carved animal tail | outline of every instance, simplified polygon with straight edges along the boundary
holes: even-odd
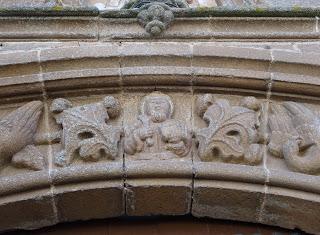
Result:
[[[320,158],[319,154],[320,150],[318,146],[316,145],[309,146],[306,150],[305,148],[303,155],[301,152],[301,150],[297,141],[295,140],[290,140],[284,145],[283,152],[283,153],[285,160],[290,167],[295,170],[302,173],[311,174],[318,174],[320,171]]]
[[[2,123],[6,124],[14,133],[16,131],[20,133],[21,137],[23,136],[26,138],[32,139],[36,131],[38,125],[38,121],[41,114],[43,105],[41,101],[34,101],[28,103],[7,115],[2,122]]]
[[[283,105],[285,108],[289,113],[292,116],[294,125],[297,126],[301,125],[306,124],[313,121],[315,118],[315,114],[308,108],[302,104],[301,104],[294,102],[284,102]]]

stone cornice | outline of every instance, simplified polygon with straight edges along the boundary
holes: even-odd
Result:
[[[163,33],[155,38],[157,40],[189,39],[218,40],[233,39],[242,40],[246,39],[255,40],[281,40],[285,39],[289,40],[318,39],[319,37],[317,16],[319,15],[319,8],[290,8],[286,9],[260,8],[217,8],[173,8],[169,10],[173,12],[175,20],[171,23],[169,28]],[[0,9],[0,17],[1,27],[0,40],[46,40],[50,39],[67,40],[90,40],[99,41],[126,40],[143,40],[152,38],[142,27],[138,26],[136,17],[141,10],[137,9],[109,10],[100,12],[95,8],[76,7],[72,8],[57,8],[22,8]],[[247,28],[246,32],[241,30],[242,27]]]
[[[275,8],[269,7],[214,7],[210,8],[206,7],[198,7],[196,8],[173,8],[172,10],[176,18],[183,17],[255,17],[291,17],[295,18],[304,17],[316,17],[320,15],[320,8],[294,7],[287,7],[289,8],[279,7]],[[0,17],[7,17],[55,17],[53,16],[64,17],[89,16],[98,16],[102,18],[135,18],[139,12],[139,9],[134,9],[106,10],[100,11],[94,7],[68,7],[57,6],[53,7],[41,7],[37,8],[33,7],[24,7],[0,8]]]

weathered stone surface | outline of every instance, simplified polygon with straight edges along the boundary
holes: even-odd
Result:
[[[0,151],[1,157],[0,162],[1,170],[10,171],[10,167],[23,168],[36,171],[43,170],[46,168],[47,162],[45,158],[36,146],[34,146],[34,138],[37,131],[39,119],[42,112],[43,104],[41,101],[34,101],[28,103],[6,115],[1,120],[0,129],[2,133],[2,137],[0,140],[1,147]]]
[[[259,217],[260,207],[263,201],[264,187],[263,185],[253,185],[242,183],[227,182],[210,180],[195,179],[194,186],[192,210],[192,214],[197,217],[209,217],[213,218],[257,222]]]
[[[124,199],[123,180],[109,180],[105,182],[97,182],[62,185],[56,186],[54,192],[58,215],[60,222],[106,218],[120,216],[124,214]]]
[[[153,92],[142,99],[140,104],[139,111],[138,122],[126,128],[125,132],[124,147],[128,159],[141,160],[164,160],[177,158],[180,159],[190,156],[190,154],[192,143],[192,135],[186,124],[178,120],[173,119],[174,108],[174,104],[170,96],[164,94],[159,92]]]
[[[269,152],[275,157],[282,158],[286,164],[286,168],[302,173],[318,175],[319,173],[319,154],[318,156],[319,120],[318,113],[312,110],[306,106],[296,102],[288,101],[281,104],[275,103],[271,104],[270,109],[270,113],[268,123],[270,134],[268,145]],[[272,167],[276,165],[274,163],[277,160],[268,159]],[[276,166],[281,168],[282,164],[277,163]]]
[[[119,148],[120,136],[122,132],[121,128],[112,126],[107,123],[110,119],[117,118],[121,112],[121,107],[119,101],[112,96],[105,96],[101,102],[76,107],[72,107],[72,103],[66,99],[60,98],[53,100],[50,110],[55,116],[56,121],[62,128],[61,140],[62,150],[55,155],[55,164],[61,166],[68,166],[74,162],[78,158],[85,162],[93,162],[101,160],[103,158],[110,160],[118,160],[120,153]]]
[[[317,194],[306,193],[299,191],[288,190],[279,188],[268,188],[268,192],[265,199],[263,210],[261,214],[261,222],[265,223],[292,229],[297,228],[312,234],[319,234],[320,232],[319,207],[320,206],[319,195]]]
[[[191,197],[192,189],[191,180],[177,179],[137,179],[133,180],[128,180],[126,183],[126,211],[127,215],[134,216],[168,215],[184,215],[190,212],[191,201]]]
[[[102,42],[112,38],[101,38],[101,42],[29,42],[4,42],[4,49],[0,49],[1,72],[0,86],[0,121],[13,110],[21,106],[19,102],[43,99],[45,108],[34,137],[34,143],[16,155],[0,172],[0,209],[11,215],[3,228],[32,228],[59,222],[121,216],[126,214],[131,216],[160,215],[183,215],[192,212],[195,216],[237,220],[277,225],[290,228],[296,227],[312,233],[319,233],[317,214],[320,193],[318,161],[319,91],[317,42],[229,42],[212,40],[247,38],[265,40],[268,35],[274,40],[290,38],[295,40],[304,37],[315,39],[317,34],[308,35],[314,18],[289,19],[277,18],[198,19],[190,18],[181,19],[158,41],[138,41],[146,35],[131,34],[125,31],[137,22],[122,19],[101,19],[101,33],[107,26],[114,35],[121,37],[121,42]],[[68,149],[68,164],[62,167],[54,165],[54,156]],[[251,145],[262,145],[260,149],[249,156],[259,161],[248,161],[246,153]],[[40,211],[35,224],[20,211],[28,210],[27,216],[33,216],[38,207]],[[122,32],[117,32],[118,28],[112,28],[108,22],[123,23]],[[277,120],[266,129],[265,117]],[[45,158],[44,169],[33,157]],[[151,128],[149,135],[144,137],[137,132]],[[210,42],[193,42],[194,38],[207,38]],[[230,152],[217,154],[216,146],[225,151],[231,148]],[[288,31],[297,33],[301,28],[301,35],[285,35]],[[228,33],[222,26],[227,22],[231,24]],[[216,38],[211,32],[212,27],[217,27]],[[50,109],[50,105],[57,118],[56,124]],[[74,129],[80,130],[80,135],[72,135]],[[264,104],[270,112],[262,114]],[[204,142],[199,141],[199,132],[203,134]],[[182,41],[193,29],[194,34]],[[41,206],[30,209],[30,203]],[[127,133],[120,131],[127,128],[133,129]],[[115,143],[108,145],[110,139],[116,139]],[[285,27],[278,26],[285,20]],[[49,209],[53,200],[54,210]],[[44,193],[36,194],[42,188]],[[300,164],[292,162],[295,158]]]
[[[98,31],[97,25],[95,19],[91,18],[82,18],[72,17],[68,19],[58,18],[54,19],[46,17],[40,18],[42,17],[28,18],[28,19],[21,17],[22,18],[2,18],[6,23],[0,26],[1,33],[0,34],[0,38],[7,39],[17,38],[24,39],[33,39],[40,38],[44,39],[48,38],[53,39],[67,39],[67,40],[80,38],[88,40],[91,39],[97,39]]]
[[[191,161],[183,161],[171,160],[169,161],[132,161],[126,162],[125,168],[127,178],[125,183],[126,191],[126,214],[134,216],[163,215],[180,215],[189,214],[191,206],[192,184],[192,165]]]
[[[199,145],[197,149],[198,157],[203,161],[210,161],[219,160],[224,162],[237,163],[252,165],[259,165],[262,161],[264,155],[263,136],[263,119],[265,110],[264,105],[259,102],[256,98],[251,96],[245,97],[240,100],[239,106],[231,106],[228,100],[224,99],[215,99],[212,94],[206,94],[198,97],[195,104],[197,114],[207,123],[207,127],[199,129],[196,133],[196,140]]]
[[[21,193],[14,195],[3,197],[1,197],[0,202],[0,213],[2,218],[0,221],[0,231],[12,230],[19,229],[34,229],[52,225],[58,222],[53,199],[52,195],[50,190],[43,190],[39,191],[35,191],[30,193]]]

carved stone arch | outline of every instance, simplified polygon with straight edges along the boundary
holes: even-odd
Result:
[[[8,43],[8,47],[21,46],[24,50],[11,49],[1,52],[0,79],[1,126],[6,115],[13,109],[18,110],[30,101],[41,100],[44,106],[43,113],[39,120],[39,126],[26,150],[15,152],[19,156],[13,159],[23,159],[31,153],[32,157],[44,158],[45,169],[27,168],[25,162],[17,164],[13,161],[0,168],[0,218],[0,230],[23,229],[34,229],[62,222],[123,216],[176,215],[192,214],[197,217],[207,217],[274,225],[290,229],[297,228],[310,233],[320,233],[320,173],[318,168],[298,167],[290,161],[290,151],[296,151],[293,156],[319,161],[313,150],[319,143],[318,127],[319,107],[319,96],[318,51],[312,52],[302,48],[308,47],[308,43],[296,42],[291,45],[269,42],[267,35],[253,35],[266,42],[261,43],[229,42],[217,42],[210,40],[206,42],[180,41],[182,35],[174,37],[175,25],[165,38],[175,40],[144,41],[137,37],[130,41],[118,34],[124,42],[84,42],[79,39],[79,44],[71,42],[37,42],[38,46],[27,49],[28,45],[21,41]],[[174,111],[169,124],[177,128],[168,132],[173,135],[187,130],[184,145],[186,151],[169,159],[130,159],[130,153],[124,149],[127,133],[125,128],[138,129],[135,124],[139,114],[139,104],[144,97],[156,90],[172,99]],[[70,138],[66,131],[85,124],[102,135],[83,134],[82,145],[75,148],[79,156],[64,164],[58,165],[56,160],[63,155],[63,138]],[[205,145],[208,159],[199,153],[200,140],[196,133],[202,133],[212,145]],[[221,142],[226,146],[238,148],[236,152],[217,153]],[[196,111],[198,97],[204,97],[200,116]],[[111,157],[100,156],[100,150],[108,151],[115,148]],[[218,133],[229,121],[232,125],[230,131]],[[54,100],[61,97],[65,100],[53,106]],[[278,133],[279,127],[289,130],[282,135]],[[71,18],[65,20],[67,24],[81,19]],[[122,19],[114,18],[117,25],[123,24]],[[204,23],[191,18],[195,25]],[[252,19],[256,25],[263,19]],[[165,145],[171,141],[159,138]],[[288,35],[275,35],[274,40]],[[269,24],[276,29],[273,18]],[[86,122],[85,118],[92,118],[92,123]],[[305,37],[313,38],[306,32]],[[84,149],[81,157],[80,148]],[[235,130],[234,126],[242,127]]]

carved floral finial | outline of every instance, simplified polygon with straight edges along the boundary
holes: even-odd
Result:
[[[144,10],[140,11],[137,17],[139,24],[143,26],[147,32],[153,36],[157,36],[161,34],[169,25],[173,20],[174,16],[172,12],[168,6],[163,4],[149,4],[144,7]]]
[[[239,106],[234,106],[230,104],[228,100],[222,99],[215,100],[211,94],[206,94],[199,97],[196,102],[197,114],[207,122],[208,127],[200,129],[196,134],[196,137],[199,144],[198,153],[201,160],[206,161],[212,161],[216,159],[226,162],[240,163],[252,165],[257,165],[262,161],[263,155],[263,149],[259,142],[258,119],[258,115],[255,111],[260,105],[254,97],[247,97],[242,99]]]
[[[137,19],[140,25],[145,28],[146,32],[153,36],[159,36],[166,29],[167,29],[170,24],[174,19],[174,15],[172,10],[175,8],[187,8],[189,4],[183,0],[138,0],[129,6],[124,7],[126,8],[135,9],[139,9],[140,12],[138,14]]]
[[[73,162],[75,158],[79,158],[85,161],[97,161],[102,158],[107,158],[113,160],[118,156],[118,144],[120,139],[121,129],[108,124],[109,119],[118,117],[121,111],[121,107],[119,101],[115,98],[111,96],[107,96],[100,102],[81,106],[73,107],[71,102],[65,99],[59,98],[54,100],[51,106],[51,110],[55,116],[56,122],[62,125],[62,134],[61,143],[64,149],[55,156],[55,163],[60,166],[68,166]]]

